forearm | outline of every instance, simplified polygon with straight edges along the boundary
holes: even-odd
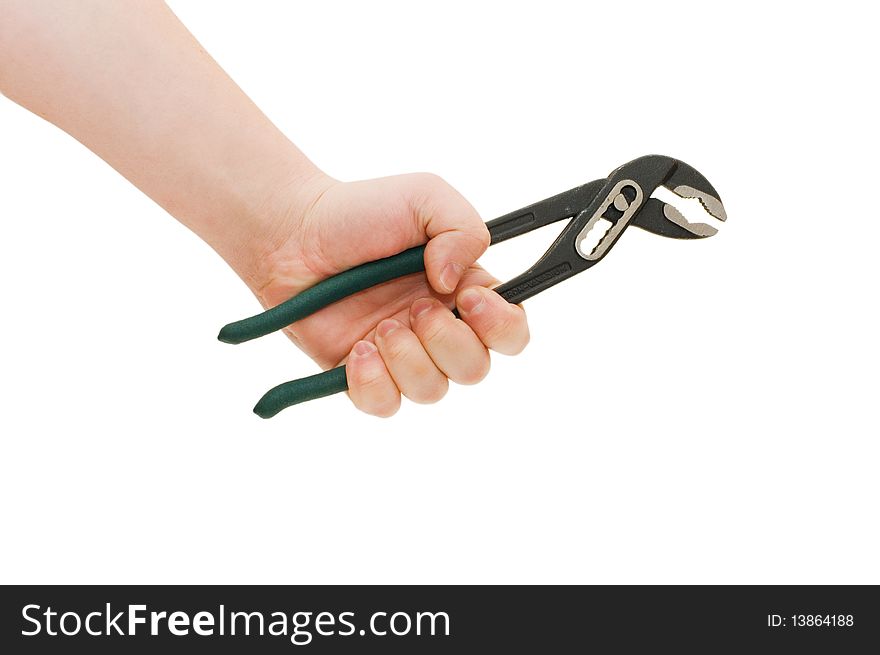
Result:
[[[114,0],[60,1],[0,0],[0,92],[74,136],[217,250],[251,285],[259,285],[257,266],[262,254],[274,248],[272,222],[294,208],[301,191],[314,186],[321,173],[266,117],[208,55],[162,1],[119,2]]]

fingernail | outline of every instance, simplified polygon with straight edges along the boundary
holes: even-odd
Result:
[[[423,298],[414,302],[411,308],[411,316],[415,319],[429,311],[433,306],[434,302],[428,298]]]
[[[461,311],[467,314],[473,314],[479,312],[483,307],[485,303],[483,296],[477,289],[467,289],[460,294],[458,298],[458,306]]]
[[[356,343],[352,350],[352,354],[358,356],[362,357],[367,356],[377,351],[376,347],[373,343],[366,341],[360,341]]]
[[[394,319],[385,319],[377,327],[376,333],[381,338],[386,337],[402,325],[400,322]]]
[[[441,272],[440,279],[441,290],[450,293],[454,291],[465,269],[460,264],[453,262],[446,265]]]

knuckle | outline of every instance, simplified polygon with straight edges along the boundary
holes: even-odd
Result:
[[[492,343],[505,341],[516,329],[516,318],[507,311],[503,311],[486,327],[485,334],[487,341]]]
[[[517,355],[524,351],[528,345],[530,341],[530,334],[527,328],[526,328],[525,332],[520,339],[515,342],[506,354],[511,355]]]
[[[419,338],[423,343],[440,341],[444,339],[445,323],[444,316],[433,308],[425,314],[417,318],[416,327],[416,332]]]
[[[503,354],[512,355],[519,354],[528,344],[530,337],[528,327],[523,313],[518,309],[511,307],[486,327],[484,334],[484,342],[491,348]]]
[[[398,393],[392,392],[388,389],[376,388],[376,385],[372,384],[359,387],[352,396],[352,400],[358,409],[368,414],[379,417],[390,417],[397,411],[400,405],[400,398]]]
[[[480,218],[480,217],[476,215],[474,216],[475,226],[475,235],[478,245],[483,252],[491,245],[491,236],[487,226]]]
[[[382,383],[384,376],[384,371],[378,370],[378,367],[369,367],[353,366],[349,363],[349,368],[353,369],[351,372],[351,381],[353,386],[362,391],[369,391]]]
[[[379,347],[383,357],[386,361],[403,362],[407,360],[410,354],[413,345],[400,330],[400,328],[385,337]]]
[[[396,414],[400,407],[400,401],[399,397],[392,401],[388,401],[372,405],[369,409],[365,410],[367,413],[380,418],[389,418]]]
[[[488,229],[485,224],[475,212],[469,212],[460,218],[458,231],[460,242],[460,247],[462,246],[471,252],[472,256],[477,257],[487,250],[491,242],[491,237]]]
[[[412,390],[406,394],[407,398],[416,403],[421,404],[433,404],[441,400],[446,394],[448,390],[448,380],[444,377],[442,380],[429,386],[423,386]]]
[[[490,366],[490,359],[487,352],[480,356],[470,358],[467,363],[458,370],[454,379],[456,383],[464,385],[471,385],[476,384],[483,380],[489,372]]]
[[[412,186],[412,189],[415,194],[420,195],[425,199],[438,192],[451,188],[443,178],[436,174],[428,172],[413,173],[409,175],[409,180]]]
[[[384,386],[390,383],[390,379],[386,369],[383,365],[374,365],[361,366],[355,363],[350,362],[347,367],[349,382],[350,387],[356,391],[359,397],[366,397],[379,394]]]
[[[449,187],[448,183],[438,174],[431,172],[421,172],[416,174],[418,182],[427,187],[437,188],[440,187]]]
[[[348,369],[350,391],[349,395],[357,408],[365,413],[379,417],[390,417],[396,412],[400,404],[400,396],[385,366],[377,357],[377,361],[369,362],[349,362]]]

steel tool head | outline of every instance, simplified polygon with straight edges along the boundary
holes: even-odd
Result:
[[[698,198],[712,216],[724,221],[726,215],[718,194],[705,177],[689,165],[668,156],[650,155],[632,161],[614,170],[608,177],[580,187],[595,193],[572,219],[541,258],[524,273],[495,289],[503,297],[510,302],[521,302],[593,266],[603,259],[617,242],[630,224],[662,236],[685,239],[703,238],[715,234],[716,230],[708,224],[690,222],[673,206],[651,197],[657,187],[664,186],[677,196]],[[506,218],[526,224],[521,233],[534,221],[535,209],[553,205],[557,196]]]
[[[646,181],[654,181],[659,174],[660,180],[642,191],[647,195],[653,193],[658,186],[662,186],[681,198],[696,198],[711,216],[721,221],[725,221],[727,216],[719,195],[709,181],[693,167],[679,160],[664,156],[652,155],[632,161],[620,168],[631,172],[642,171],[646,176]],[[653,233],[668,237],[685,239],[710,237],[717,233],[717,228],[705,223],[690,223],[676,207],[655,198],[649,198],[633,218],[632,224]]]
[[[600,261],[618,240],[628,225],[632,224],[656,234],[674,238],[702,238],[714,235],[717,231],[713,226],[703,223],[690,223],[678,209],[651,196],[658,187],[663,186],[680,197],[697,198],[711,215],[725,221],[726,214],[717,193],[705,177],[689,165],[667,156],[650,155],[628,162],[611,173],[591,203],[575,221],[577,231],[574,243],[576,251],[588,267]]]

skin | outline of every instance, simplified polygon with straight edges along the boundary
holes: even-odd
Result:
[[[287,139],[208,55],[164,3],[153,0],[79,0],[0,0],[0,93],[71,134],[208,243],[223,257],[266,307],[273,306],[333,274],[426,242],[426,273],[401,278],[347,298],[285,329],[287,336],[325,369],[346,362],[350,396],[358,409],[383,418],[396,413],[403,395],[418,403],[434,403],[445,395],[449,382],[476,384],[489,372],[489,349],[508,355],[518,354],[528,342],[528,327],[522,307],[508,304],[490,289],[498,282],[475,262],[489,245],[489,234],[475,209],[455,190],[435,175],[421,173],[344,183],[322,172]],[[458,307],[462,321],[453,316],[451,308]]]

